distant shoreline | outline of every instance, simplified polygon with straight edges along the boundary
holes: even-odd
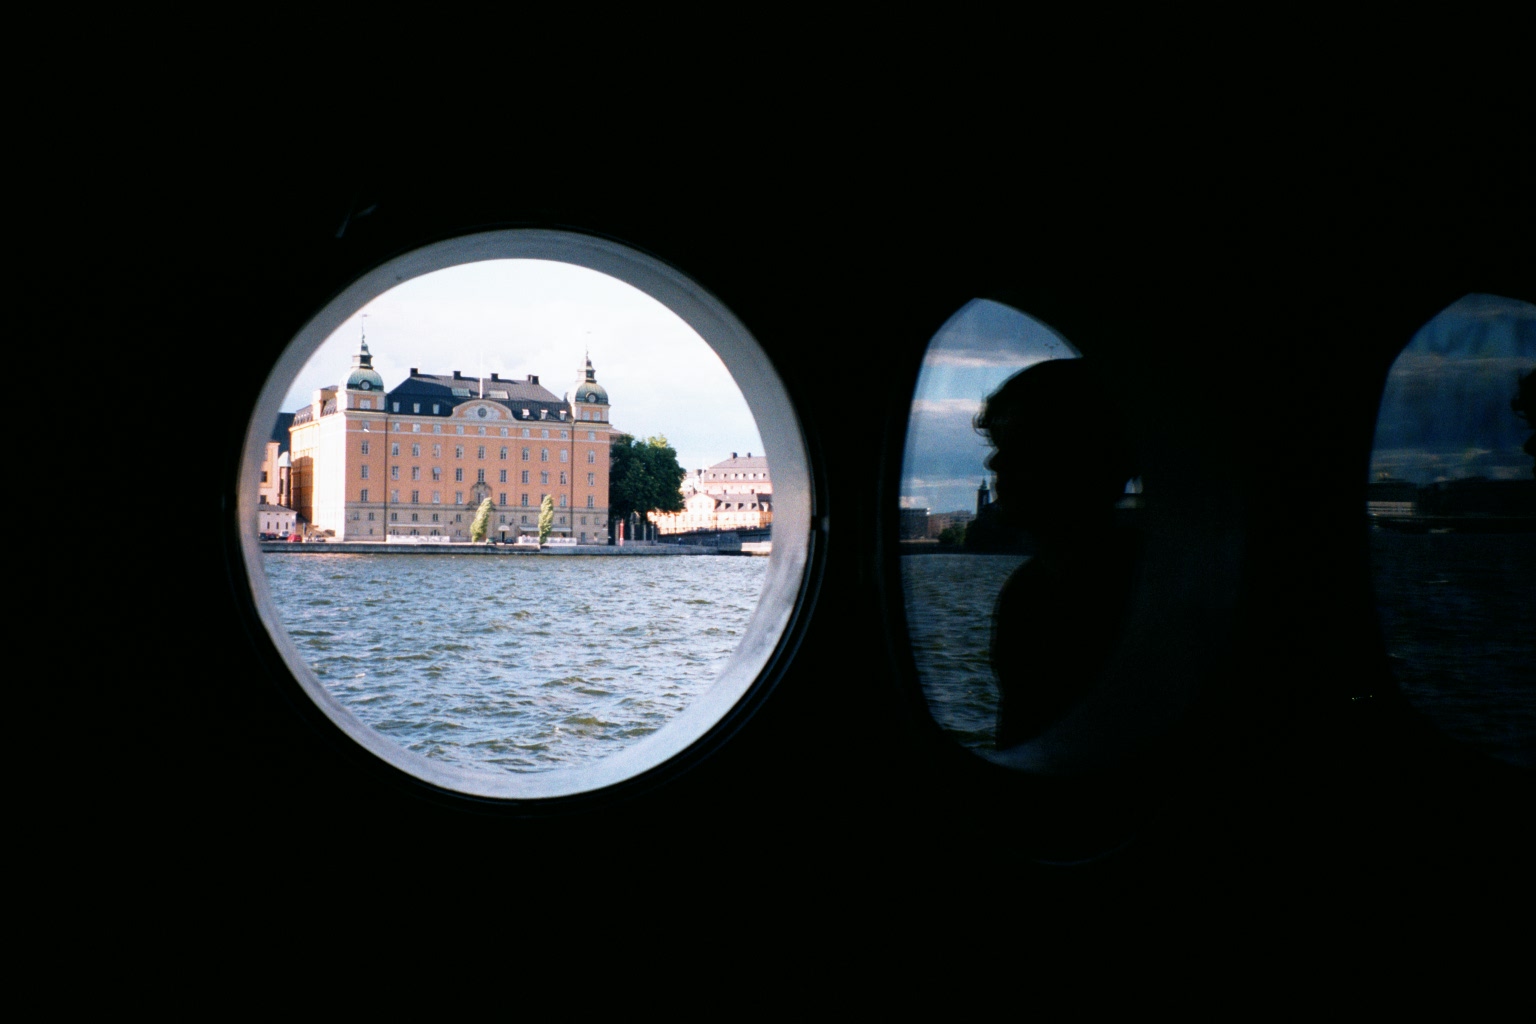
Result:
[[[423,544],[364,542],[360,541],[302,542],[259,542],[262,553],[297,554],[377,554],[507,556],[559,555],[613,556],[668,556],[733,554],[738,552],[719,552],[703,546],[632,544],[621,546],[599,545],[564,545],[539,548],[527,545],[459,543],[447,544]]]

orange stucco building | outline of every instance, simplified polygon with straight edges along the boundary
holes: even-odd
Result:
[[[295,412],[290,435],[290,504],[313,529],[342,540],[382,541],[392,536],[431,536],[468,541],[475,514],[484,498],[493,500],[492,536],[511,538],[537,531],[539,509],[545,494],[554,497],[554,535],[583,543],[607,543],[609,460],[612,431],[607,390],[598,384],[589,358],[571,391],[561,398],[543,387],[535,374],[520,380],[420,373],[415,367],[396,388],[386,391],[364,340],[344,384],[316,391],[310,405]]]

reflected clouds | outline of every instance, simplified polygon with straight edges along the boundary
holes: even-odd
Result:
[[[1518,390],[1520,377],[1536,364],[1536,304],[1489,295],[1469,295],[1449,306],[1420,329],[1395,362],[1387,380],[1380,409],[1370,469],[1372,479],[1392,478],[1422,484],[1479,476],[1494,480],[1518,479],[1530,474],[1530,457],[1522,449],[1530,430],[1511,410],[1510,401]]]
[[[1048,327],[1013,308],[990,300],[976,299],[964,306],[938,330],[925,356],[912,406],[902,479],[901,500],[904,506],[926,507],[934,511],[974,510],[978,484],[990,477],[984,463],[990,448],[973,426],[983,398],[1020,370],[1044,360],[1076,357],[1073,347]]]

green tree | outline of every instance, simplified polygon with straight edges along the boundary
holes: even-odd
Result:
[[[488,531],[494,506],[490,498],[486,498],[479,507],[471,526],[471,541],[477,543],[484,540]]]
[[[540,548],[544,546],[553,525],[554,513],[554,500],[552,495],[545,495],[541,503],[538,524],[538,540]]]
[[[938,540],[941,545],[951,546],[964,545],[966,532],[966,524],[952,524],[940,532]]]
[[[614,439],[611,449],[609,511],[612,518],[627,519],[633,512],[645,519],[648,512],[680,512],[685,508],[680,486],[687,473],[677,460],[677,454],[664,436],[655,436],[642,440],[627,434],[619,434]]]

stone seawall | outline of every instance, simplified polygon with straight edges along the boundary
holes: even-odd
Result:
[[[622,546],[594,545],[564,545],[540,549],[530,546],[464,543],[452,544],[394,544],[371,542],[333,542],[321,543],[259,542],[262,553],[295,554],[397,554],[420,555],[530,556],[536,555],[553,556],[587,555],[592,556],[679,556],[716,554],[712,548],[669,545],[630,544]]]

